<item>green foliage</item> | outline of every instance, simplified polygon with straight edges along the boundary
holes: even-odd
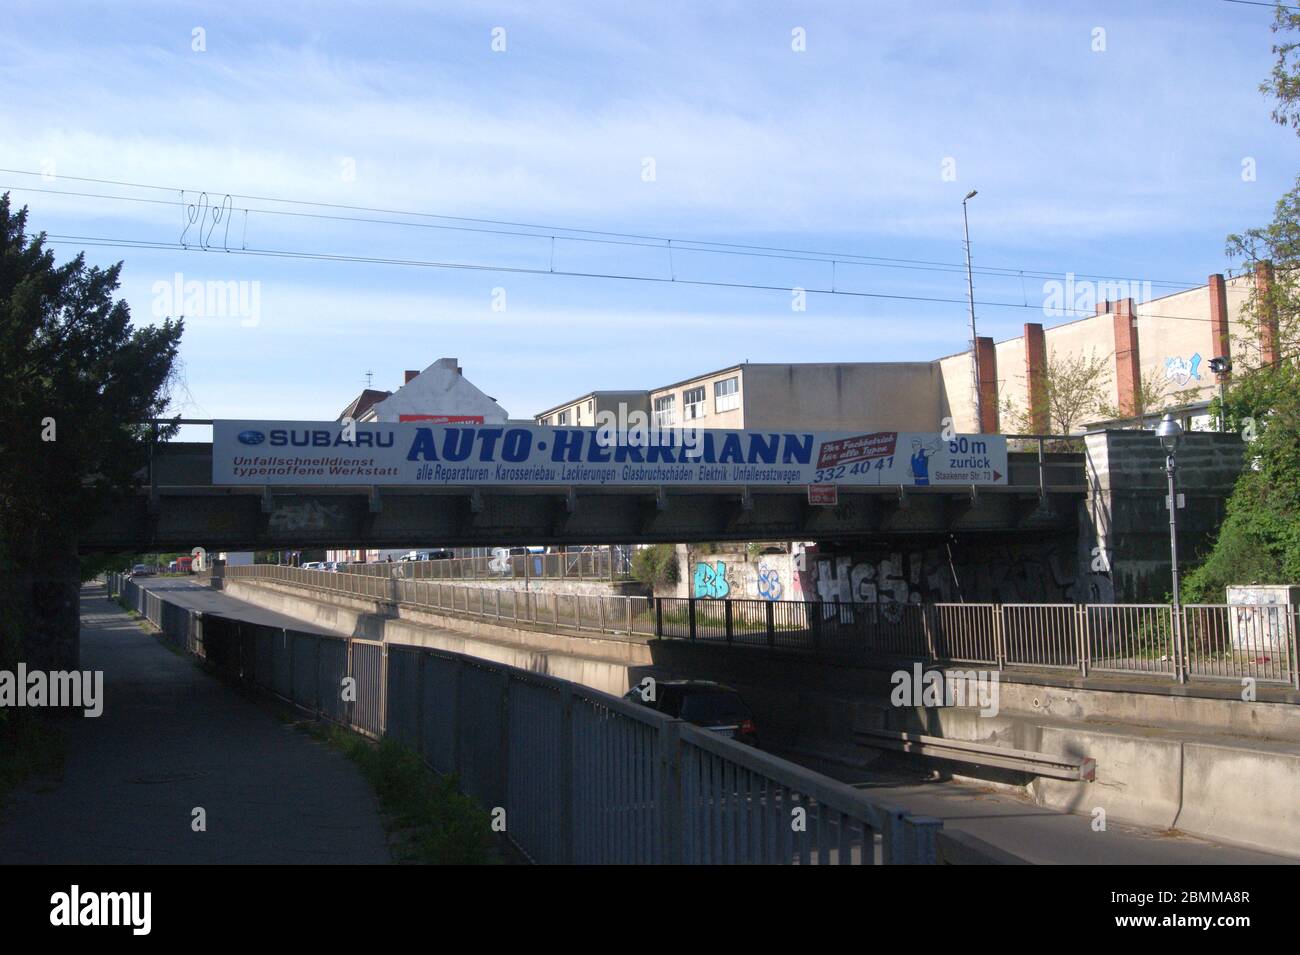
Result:
[[[34,629],[31,573],[56,577],[65,569],[75,572],[77,535],[133,486],[148,460],[146,429],[137,422],[161,417],[167,405],[167,391],[182,332],[180,320],[134,328],[126,303],[114,300],[121,264],[105,269],[87,266],[82,255],[58,266],[42,235],[28,237],[26,208],[14,213],[7,193],[0,197],[0,392],[5,396],[0,405],[0,607],[0,657],[11,659]]]
[[[999,414],[1014,433],[1035,433],[1034,421],[1039,418],[1047,419],[1050,433],[1069,434],[1092,419],[1105,416],[1101,410],[1108,398],[1110,379],[1110,357],[1094,353],[1059,356],[1054,348],[1049,355],[1043,381],[1043,403],[1034,407],[1016,405],[1009,400],[1005,400]]]
[[[1258,352],[1234,347],[1234,378],[1224,401],[1214,400],[1211,410],[1246,438],[1246,465],[1228,502],[1226,518],[1206,559],[1185,578],[1184,593],[1188,601],[1223,602],[1227,585],[1257,582],[1288,583],[1300,581],[1300,375],[1296,363],[1300,306],[1300,181],[1277,202],[1271,224],[1227,237],[1227,252],[1250,270],[1259,262],[1272,262],[1275,280],[1263,294],[1255,287],[1243,308],[1243,319],[1254,336],[1265,318],[1277,319],[1281,361],[1267,364],[1259,360]],[[1272,76],[1261,88],[1276,99],[1273,119],[1300,132],[1300,64],[1295,57],[1300,45],[1292,40],[1273,46],[1277,59]],[[1300,31],[1300,15],[1278,8],[1274,30],[1279,33]]]
[[[482,864],[492,860],[493,836],[490,816],[469,797],[459,792],[455,776],[439,777],[427,768],[419,756],[392,740],[385,740],[376,745],[335,726],[328,735],[330,742],[344,751],[357,765],[376,791],[388,820],[389,829],[401,843],[398,850],[400,861],[428,864]]]
[[[62,771],[66,749],[66,735],[61,724],[47,713],[21,709],[0,708],[0,809],[13,788],[31,776],[59,775]]]
[[[675,547],[670,544],[656,544],[648,547],[640,548],[634,553],[632,561],[632,576],[638,581],[653,589],[658,589],[677,584],[679,577],[679,571]]]
[[[1289,360],[1273,368],[1259,369],[1237,380],[1227,393],[1226,412],[1229,425],[1255,437],[1246,446],[1246,465],[1227,504],[1227,516],[1205,561],[1185,578],[1183,591],[1186,601],[1224,602],[1226,585],[1257,582],[1278,583],[1300,581],[1300,373]]]

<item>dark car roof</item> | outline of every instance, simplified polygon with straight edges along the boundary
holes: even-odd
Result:
[[[677,680],[657,681],[660,687],[698,688],[703,689],[717,690],[733,692],[737,692],[734,688],[714,681],[689,679],[687,680]]]

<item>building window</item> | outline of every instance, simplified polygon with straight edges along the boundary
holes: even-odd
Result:
[[[548,426],[550,423],[550,416],[545,416],[541,418],[539,423],[543,426]]]
[[[655,423],[659,428],[669,427],[675,423],[674,411],[675,407],[675,395],[667,395],[654,399],[654,409]]]
[[[574,409],[576,418],[576,424],[581,425],[582,421],[582,409],[581,405],[577,405]]]
[[[719,381],[714,384],[715,404],[715,412],[722,412],[736,409],[740,407],[739,392],[739,383],[738,376]]]
[[[706,400],[706,390],[704,386],[688,389],[683,392],[683,415],[685,421],[702,417],[706,412],[705,406]]]
[[[568,425],[568,411],[566,410],[558,413],[557,421],[558,425],[563,426]]]

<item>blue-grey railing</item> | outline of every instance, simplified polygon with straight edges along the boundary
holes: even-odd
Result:
[[[175,606],[141,582],[110,576],[108,588],[162,629],[165,639],[225,673],[316,715],[376,738],[391,738],[417,751],[436,772],[457,775],[461,787],[497,816],[509,838],[534,861],[545,863],[731,863],[874,864],[938,862],[942,823],[872,802],[858,790],[797,765],[641,706],[570,682],[457,653],[264,626]]]

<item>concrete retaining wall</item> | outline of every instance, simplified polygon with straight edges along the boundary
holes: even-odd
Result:
[[[422,610],[353,597],[318,594],[283,585],[226,578],[223,589],[231,597],[313,623],[337,633],[386,642],[434,647],[474,656],[565,679],[613,694],[621,694],[629,688],[629,668],[647,666],[652,661],[646,640],[633,638],[573,636],[498,624],[489,621]]]
[[[1056,755],[1089,756],[1098,762],[1095,782],[1073,782],[982,770],[968,764],[934,761],[947,772],[1018,785],[1040,806],[1087,815],[1104,808],[1107,821],[1181,831],[1274,852],[1300,853],[1300,708],[1291,703],[1243,702],[1227,693],[1192,697],[1190,687],[1172,688],[1170,694],[1090,689],[999,680],[999,713],[986,717],[974,708],[893,707],[889,701],[891,669],[818,661],[792,654],[744,651],[677,641],[655,641],[651,646],[658,669],[678,677],[708,677],[733,685],[745,695],[766,738],[783,745],[865,765],[880,757],[881,751],[856,745],[853,729],[886,728]]]

